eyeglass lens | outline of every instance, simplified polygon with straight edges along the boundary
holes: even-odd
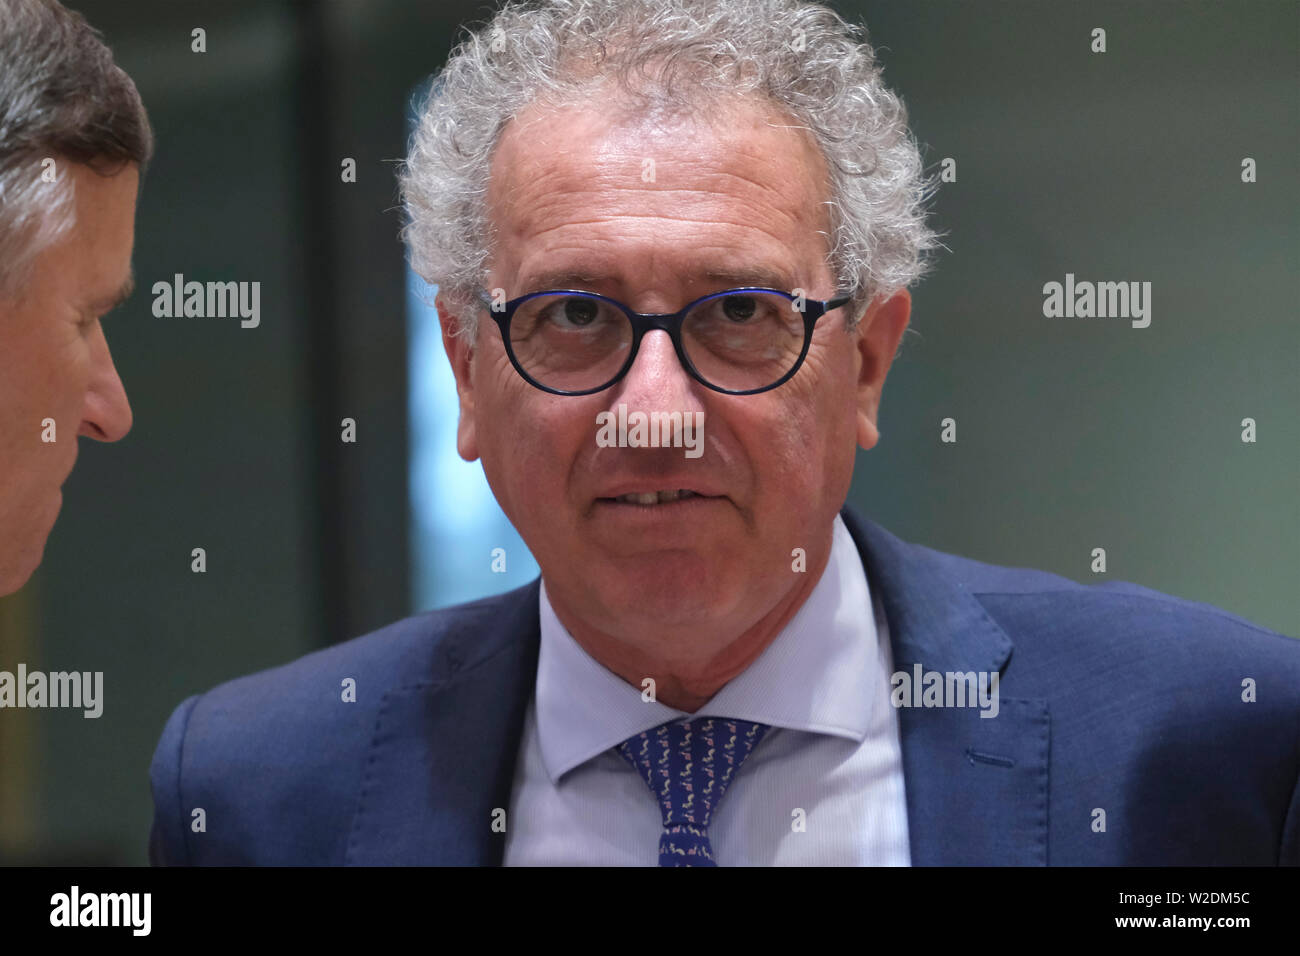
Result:
[[[802,314],[791,299],[771,293],[747,292],[706,300],[692,308],[682,323],[682,347],[700,375],[712,385],[734,391],[764,388],[781,379],[796,363],[804,345],[805,329]],[[580,391],[600,387],[614,378],[626,361],[634,331],[628,316],[617,306],[599,299],[560,293],[533,297],[517,307],[510,325],[511,348],[519,364],[537,383],[563,391]]]

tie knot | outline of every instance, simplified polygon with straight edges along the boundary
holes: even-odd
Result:
[[[672,721],[631,737],[616,748],[647,784],[659,805],[665,830],[660,843],[661,865],[711,865],[712,855],[707,833],[712,814],[744,761],[770,729],[769,725],[734,719],[700,718]]]

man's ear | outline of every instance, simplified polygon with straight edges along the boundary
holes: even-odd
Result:
[[[865,450],[871,449],[879,440],[877,419],[884,383],[909,320],[911,304],[910,293],[904,288],[886,299],[872,301],[853,333],[858,354],[859,365],[856,397],[857,411],[857,436],[859,445]]]
[[[467,461],[477,460],[479,456],[477,444],[474,393],[472,377],[474,344],[470,335],[463,327],[461,318],[442,294],[435,297],[435,305],[438,312],[444,349],[449,360],[456,384],[460,410],[457,434],[457,449],[461,457]]]

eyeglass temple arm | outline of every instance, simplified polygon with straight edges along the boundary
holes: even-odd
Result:
[[[851,303],[854,299],[853,295],[846,293],[840,293],[834,297],[823,302],[822,315],[842,306]]]

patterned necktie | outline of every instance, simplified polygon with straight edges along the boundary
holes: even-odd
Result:
[[[741,765],[771,726],[740,720],[703,718],[694,720],[675,720],[634,736],[615,748],[634,768],[650,788],[660,806],[664,830],[659,841],[659,865],[664,866],[716,866],[707,832],[713,813]]]

